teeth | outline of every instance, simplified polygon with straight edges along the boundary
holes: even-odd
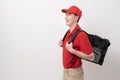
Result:
[[[67,19],[66,22],[69,22]]]

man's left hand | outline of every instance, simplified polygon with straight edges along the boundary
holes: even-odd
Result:
[[[73,51],[73,46],[71,42],[69,45],[67,41],[66,45],[66,49],[72,54],[74,53],[72,53]]]

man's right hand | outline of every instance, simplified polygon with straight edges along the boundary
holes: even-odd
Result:
[[[60,47],[63,47],[63,41],[61,39],[58,43]]]

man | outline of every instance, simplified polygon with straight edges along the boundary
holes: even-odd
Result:
[[[87,35],[85,32],[81,32],[79,33],[71,44],[68,44],[68,41],[72,35],[77,31],[75,30],[81,29],[79,25],[78,26],[79,19],[80,19],[82,15],[82,11],[76,6],[72,6],[68,9],[62,9],[61,11],[66,14],[65,18],[66,24],[67,27],[68,25],[69,29],[65,38],[64,41],[62,40],[59,41],[59,47],[60,45],[63,49],[63,65],[64,67],[63,80],[83,80],[83,75],[84,77],[82,66],[81,58],[91,60],[95,59],[94,58],[93,50]],[[72,59],[73,61],[71,64]]]

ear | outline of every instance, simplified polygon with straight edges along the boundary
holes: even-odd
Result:
[[[74,16],[76,17],[76,21],[78,21],[79,17],[78,16]]]

